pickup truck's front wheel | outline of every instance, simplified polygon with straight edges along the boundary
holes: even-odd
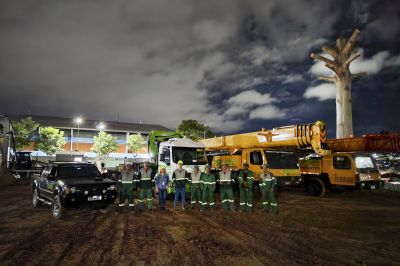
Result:
[[[32,203],[34,208],[36,208],[40,206],[41,206],[42,202],[39,199],[37,188],[35,188],[32,194]]]
[[[55,195],[53,199],[52,206],[52,214],[54,218],[59,219],[66,215],[65,214],[66,211],[61,202],[60,196],[59,195]]]

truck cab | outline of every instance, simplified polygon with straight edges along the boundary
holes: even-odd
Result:
[[[324,196],[327,190],[336,187],[359,188],[365,188],[374,189],[378,187],[381,183],[379,170],[378,169],[370,154],[366,153],[340,153],[342,152],[325,155],[319,155],[313,154],[299,160],[299,164],[301,173],[304,180],[305,190],[311,194],[318,196]]]
[[[165,163],[167,167],[166,168],[167,173],[172,179],[173,172],[178,166],[178,161],[181,160],[183,161],[183,167],[189,174],[192,172],[195,165],[199,166],[201,172],[205,171],[205,166],[207,163],[204,144],[187,139],[183,138],[173,138],[166,141],[160,143],[157,161],[158,161],[158,171],[160,171],[161,164]],[[169,194],[173,192],[173,187],[170,182],[170,186],[168,190]]]

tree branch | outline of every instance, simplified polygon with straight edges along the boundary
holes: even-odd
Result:
[[[347,41],[344,47],[343,48],[342,53],[346,58],[352,48],[354,47],[356,40],[360,32],[358,29],[355,29],[351,36]]]
[[[335,82],[335,77],[320,76],[317,77],[319,78],[317,79],[326,81],[331,82]]]
[[[351,76],[353,80],[359,78],[369,75],[368,74],[367,72],[362,72],[357,74],[352,74],[352,76]]]
[[[325,62],[327,67],[336,72],[336,66],[334,62],[333,60],[332,62],[332,60],[317,54],[313,53],[312,54],[311,52],[310,57],[316,60],[319,60]]]
[[[356,53],[351,56],[345,61],[345,65],[348,66],[349,66],[351,62],[358,58],[360,55],[360,53],[358,52]]]
[[[338,52],[336,48],[332,47],[323,46],[322,49],[325,52],[329,54],[334,58],[337,58],[338,54]]]

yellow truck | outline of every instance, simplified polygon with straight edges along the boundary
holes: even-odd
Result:
[[[299,160],[299,165],[306,192],[316,196],[324,196],[326,191],[336,187],[355,188],[364,189],[362,188],[374,189],[383,184],[377,165],[371,157],[371,152],[400,152],[400,134],[380,134],[378,135],[365,135],[361,137],[357,137],[340,139],[330,139],[326,141],[327,149],[332,152],[324,154],[311,154]]]
[[[277,179],[279,185],[300,185],[302,182],[302,177],[298,165],[298,160],[299,156],[308,154],[315,151],[321,154],[327,153],[326,149],[326,128],[325,123],[320,120],[313,124],[306,124],[278,127],[271,130],[262,130],[254,132],[217,137],[200,140],[205,146],[209,162],[214,171],[220,171],[222,161],[228,163],[235,178],[242,167],[245,161],[249,163],[249,169],[254,172],[255,178],[255,185],[257,185],[262,169],[262,164],[267,163],[271,171]]]

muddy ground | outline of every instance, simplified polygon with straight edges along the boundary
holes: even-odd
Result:
[[[105,214],[99,210],[85,209],[71,211],[67,218],[63,220],[52,219],[49,206],[43,206],[37,209],[32,208],[30,189],[26,183],[19,182],[11,186],[0,187],[0,265],[130,265],[184,265],[204,264],[213,265],[400,265],[400,192],[357,191],[330,194],[325,198],[316,198],[304,195],[298,190],[284,191],[279,194],[280,212],[277,217],[261,212],[259,204],[253,214],[225,212],[218,210],[208,213],[202,213],[197,210],[191,211],[177,211],[133,213],[127,211],[119,214],[109,209]],[[171,207],[171,201],[167,207]]]

